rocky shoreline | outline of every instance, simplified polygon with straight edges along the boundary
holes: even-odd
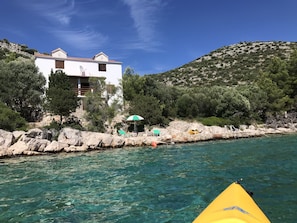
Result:
[[[297,133],[296,124],[286,128],[268,128],[264,126],[248,126],[242,125],[238,130],[232,126],[219,127],[217,126],[205,126],[200,123],[190,123],[182,121],[173,121],[167,128],[155,128],[149,131],[143,132],[137,135],[133,134],[127,134],[123,136],[112,134],[84,131],[68,128],[63,128],[54,140],[48,130],[37,128],[32,129],[26,132],[22,131],[17,131],[11,132],[0,130],[0,158],[6,158],[18,156],[46,155],[47,154],[58,153],[83,152],[116,148],[129,147],[141,147],[150,146],[155,147],[159,145],[181,143],[193,143],[201,141],[231,139],[255,137],[259,137],[272,134],[280,134]],[[152,132],[157,129],[160,134],[156,135]]]

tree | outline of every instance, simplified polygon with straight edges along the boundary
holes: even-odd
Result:
[[[144,93],[143,88],[144,90],[144,85],[145,79],[137,74],[134,73],[133,69],[129,68],[127,68],[124,73],[122,81],[123,88],[124,100],[128,101],[132,101],[137,95],[141,94],[143,95]]]
[[[269,106],[267,102],[268,98],[266,92],[258,87],[256,84],[249,84],[251,85],[238,86],[237,89],[240,93],[242,95],[248,99],[250,104],[250,118],[254,120],[263,121],[265,117],[265,111],[266,111],[268,106]]]
[[[15,60],[7,63],[3,61],[0,61],[0,100],[4,103],[10,108],[17,112],[28,121],[33,121],[37,119],[38,114],[42,109],[42,97],[44,93],[44,89],[46,81],[44,76],[38,71],[38,69],[31,60]]]
[[[56,115],[60,115],[60,121],[62,124],[62,120],[63,116],[69,116],[70,114],[71,113],[75,111],[79,104],[79,99],[72,88],[70,81],[67,75],[62,71],[57,71],[55,72],[51,71],[51,73],[49,77],[49,87],[46,92],[46,106],[49,111]]]
[[[289,78],[289,82],[291,85],[292,92],[291,93],[291,98],[295,98],[297,101],[297,50],[295,50],[292,54],[289,61],[288,66]],[[296,110],[296,107],[295,108]]]
[[[156,79],[151,76],[143,76],[144,80],[143,91],[144,95],[152,96],[158,99],[162,107],[162,111],[163,111],[162,115],[166,118],[172,118],[176,117],[177,109],[176,102],[178,98],[181,94],[178,89],[172,86],[167,86],[166,84],[158,82]]]
[[[183,117],[183,118],[187,117],[192,118],[197,116],[198,112],[198,107],[196,103],[194,98],[190,94],[186,93],[187,94],[183,94],[181,97],[180,96],[176,102],[177,106],[177,113],[179,117]]]
[[[158,99],[152,96],[144,95],[137,95],[131,103],[129,109],[129,113],[132,114],[137,114],[145,118],[143,122],[150,125],[154,125],[158,124],[165,125],[167,124],[165,119],[163,118],[162,113],[162,108],[160,104]]]
[[[266,93],[267,97],[267,108],[266,112],[275,112],[286,111],[291,107],[292,101],[285,93],[285,90],[279,86],[277,80],[274,80],[276,79],[272,77],[274,75],[268,72],[262,72],[257,82],[257,85]]]
[[[110,121],[121,108],[121,99],[117,93],[117,92],[122,90],[109,85],[106,85],[104,79],[96,78],[89,78],[90,85],[94,92],[89,92],[86,96],[84,100],[84,106],[87,112],[87,119],[90,123],[89,130],[103,132],[105,131],[105,125],[104,125],[106,121]]]
[[[223,97],[221,102],[218,105],[216,110],[218,115],[218,117],[229,118],[245,118],[249,116],[250,108],[250,104],[248,99],[240,94],[236,89],[232,88],[226,88],[225,92],[223,93]]]

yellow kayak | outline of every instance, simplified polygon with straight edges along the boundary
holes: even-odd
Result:
[[[265,215],[249,194],[247,192],[238,182],[234,182],[228,187],[217,197],[209,204],[193,222],[194,223],[270,223],[270,221]]]

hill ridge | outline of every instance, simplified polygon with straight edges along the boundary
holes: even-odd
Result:
[[[235,85],[246,84],[252,82],[257,78],[259,71],[265,69],[265,68],[273,57],[279,57],[282,59],[288,59],[292,52],[297,49],[297,42],[279,41],[264,41],[246,42],[247,41],[234,44],[228,46],[224,46],[213,51],[177,68],[169,71],[154,75],[157,80],[166,84],[169,85],[184,87],[190,87],[206,85]]]

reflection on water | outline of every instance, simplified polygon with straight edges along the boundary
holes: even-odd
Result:
[[[295,222],[295,218],[297,187],[297,165],[296,156],[297,138],[295,134],[290,136],[274,137],[228,141],[204,142],[195,144],[162,146],[157,149],[145,148],[129,148],[79,154],[62,154],[50,156],[30,157],[23,157],[1,160],[0,167],[0,222],[190,222],[227,186],[236,179],[244,178],[244,185],[255,194],[254,198],[272,222]]]

